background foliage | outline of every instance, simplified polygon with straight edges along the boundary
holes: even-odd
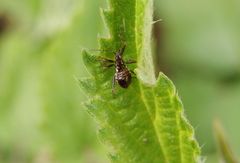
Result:
[[[38,162],[106,162],[105,151],[99,143],[95,135],[95,125],[80,105],[85,98],[81,93],[74,78],[85,76],[86,73],[82,63],[80,53],[81,47],[94,48],[98,47],[96,41],[97,35],[106,33],[99,15],[99,7],[106,7],[105,0],[84,0],[0,0],[0,15],[8,19],[6,28],[0,28],[0,162]],[[174,1],[156,1],[156,19],[164,19],[159,23],[155,24],[156,52],[156,59],[157,67],[169,76],[174,81],[185,106],[187,116],[196,129],[196,134],[202,148],[203,155],[207,156],[207,162],[217,162],[216,153],[211,126],[214,117],[220,118],[228,134],[229,141],[232,145],[234,150],[240,152],[240,133],[238,125],[239,121],[240,93],[240,49],[239,12],[240,4],[239,0],[204,0],[198,1],[176,0]]]

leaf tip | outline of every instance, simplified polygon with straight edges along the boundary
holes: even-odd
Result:
[[[97,67],[98,59],[96,55],[92,55],[85,50],[82,50],[82,54],[81,52],[83,62],[87,69],[87,71],[91,74],[95,74],[95,73],[97,69]]]
[[[95,79],[93,78],[81,78],[83,79],[78,79],[78,82],[81,89],[86,93],[92,96],[93,95],[97,92],[96,84],[95,83]]]
[[[160,72],[158,77],[157,80],[157,87],[158,91],[167,91],[171,94],[175,94],[174,95],[176,94],[176,89],[173,83],[164,73]]]

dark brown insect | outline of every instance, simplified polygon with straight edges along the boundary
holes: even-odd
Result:
[[[123,47],[118,50],[115,54],[115,58],[114,60],[110,59],[102,58],[103,63],[108,63],[108,65],[105,64],[104,66],[106,67],[110,67],[115,66],[115,73],[113,77],[112,84],[112,90],[114,93],[114,89],[117,81],[122,88],[129,88],[127,87],[131,84],[132,74],[134,74],[134,72],[128,69],[126,65],[127,64],[136,63],[136,61],[130,60],[124,62],[123,57],[122,57],[126,47],[125,43],[123,46]]]

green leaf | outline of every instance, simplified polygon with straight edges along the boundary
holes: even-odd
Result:
[[[218,146],[219,151],[221,155],[221,162],[228,163],[238,163],[239,161],[238,162],[234,154],[233,153],[231,148],[227,141],[226,136],[225,138],[225,134],[220,122],[218,121],[220,120],[215,120],[214,123],[214,131],[216,139]]]
[[[101,139],[109,148],[110,157],[113,162],[145,162],[158,163],[162,162],[173,163],[186,163],[197,162],[200,154],[200,149],[194,137],[194,133],[193,129],[183,115],[183,107],[172,82],[161,72],[155,80],[151,50],[151,37],[152,11],[152,0],[110,0],[110,10],[103,10],[105,21],[109,28],[111,38],[100,38],[100,49],[117,51],[125,42],[127,46],[123,56],[125,60],[130,59],[137,60],[137,65],[129,65],[128,68],[132,70],[137,67],[137,77],[134,77],[130,86],[126,90],[116,85],[116,92],[112,94],[112,79],[115,72],[114,68],[104,68],[100,63],[97,55],[90,54],[85,50],[82,52],[83,60],[88,71],[92,75],[87,79],[80,80],[80,85],[89,97],[89,99],[86,105],[88,111],[98,122],[100,126],[99,135]],[[114,58],[113,54],[105,51],[99,54],[103,57]]]

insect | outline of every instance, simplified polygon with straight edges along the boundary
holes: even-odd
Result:
[[[126,44],[125,44],[116,52],[115,53],[115,58],[114,60],[110,59],[103,58],[100,60],[104,63],[108,63],[108,65],[103,65],[106,67],[110,67],[115,66],[115,73],[112,80],[112,92],[114,92],[114,87],[115,89],[116,81],[118,83],[120,87],[124,88],[128,88],[128,87],[131,83],[132,78],[132,74],[136,74],[133,71],[128,69],[126,65],[126,64],[130,64],[135,63],[137,62],[133,60],[129,60],[125,62],[123,59],[123,54],[125,50],[126,46]]]

